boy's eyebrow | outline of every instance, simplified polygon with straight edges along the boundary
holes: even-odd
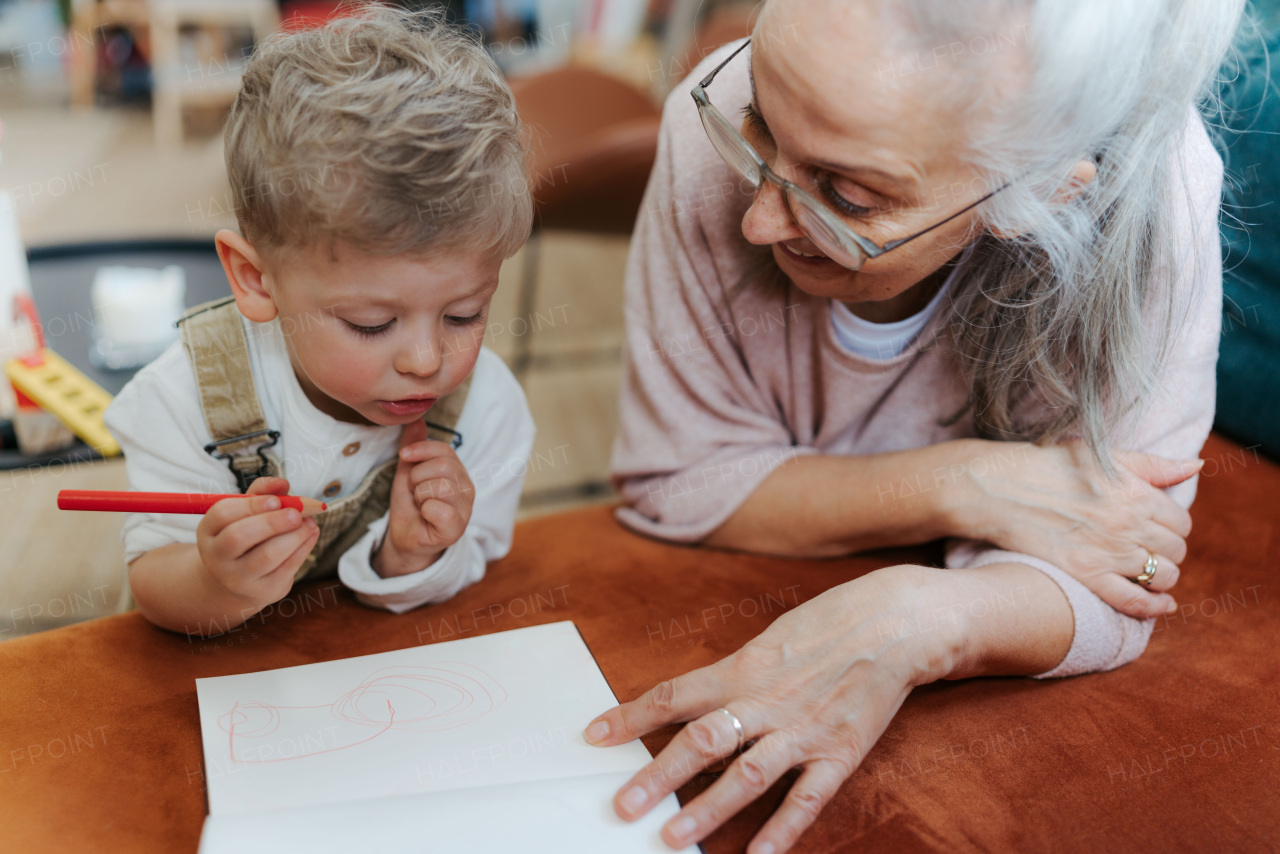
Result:
[[[828,171],[853,175],[868,175],[877,177],[886,183],[900,190],[905,190],[917,183],[913,178],[894,175],[877,168],[868,166],[856,166],[815,159],[808,161]],[[759,104],[759,100],[754,79],[753,63],[754,55],[748,63],[748,70],[751,92],[750,106],[755,112],[766,133],[772,135]]]
[[[397,310],[403,307],[400,301],[362,295],[350,294],[331,301],[332,307],[350,308],[355,304],[366,305]],[[449,303],[458,302],[472,298],[498,285],[498,279],[488,279],[483,282],[475,289],[467,293],[451,299]]]
[[[489,290],[497,287],[498,283],[497,279],[484,280],[476,289],[450,300],[450,303],[460,302],[477,296]]]
[[[497,288],[500,279],[494,278],[485,280],[474,290],[459,299],[465,299],[479,294],[491,288]]]

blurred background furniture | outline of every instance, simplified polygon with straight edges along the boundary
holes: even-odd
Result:
[[[130,46],[136,45],[144,61],[150,62],[150,27],[151,21],[149,0],[72,0],[70,11],[70,50],[68,58],[68,71],[71,105],[78,107],[90,107],[94,105],[97,81],[101,68],[99,51],[106,48],[105,38],[109,32],[117,30],[128,33]],[[117,42],[122,50],[125,42]]]
[[[760,5],[731,2],[707,2],[703,0],[674,0],[674,7],[661,43],[663,73],[659,91],[666,93],[689,74],[706,55],[722,45],[748,36]]]
[[[536,212],[534,233],[522,252],[515,318],[540,326],[560,308],[574,310],[574,330],[569,334],[508,336],[506,358],[537,406],[553,407],[560,426],[555,435],[575,449],[580,467],[532,469],[526,487],[526,506],[569,506],[569,502],[599,500],[612,495],[607,466],[617,421],[617,392],[622,369],[622,276],[596,276],[593,289],[569,292],[547,267],[545,250],[570,237],[578,246],[579,270],[587,272],[587,246],[608,253],[610,247],[625,247],[634,227],[656,154],[661,117],[658,97],[669,88],[668,70],[683,78],[690,70],[678,66],[746,33],[747,11],[738,5],[717,7],[675,64],[666,62],[644,82],[581,64],[510,79],[519,111],[533,138],[532,188]],[[567,367],[579,373],[575,384],[565,382]]]
[[[1280,129],[1280,0],[1254,0],[1250,7],[1260,28],[1224,70],[1223,114],[1217,118],[1215,138],[1226,167],[1222,217],[1224,305],[1217,371],[1218,391],[1215,427],[1236,439],[1280,460],[1280,169],[1274,150]]]
[[[571,67],[510,81],[520,114],[531,135],[533,154],[531,187],[535,205],[535,231],[525,249],[519,308],[522,317],[536,313],[539,251],[544,230],[559,230],[627,238],[631,234],[656,154],[661,113],[657,105],[643,92],[623,80],[589,68]],[[517,377],[523,379],[532,361],[532,337],[523,336],[512,361]],[[602,357],[616,363],[620,357],[620,342]],[[622,297],[621,280],[609,283],[620,306]]]
[[[588,68],[571,66],[535,76],[512,78],[511,85],[521,117],[531,132],[534,159],[532,185],[540,228],[630,235],[655,157],[661,110],[646,93],[610,75]]]
[[[81,442],[70,449],[30,458],[12,447],[0,448],[0,601],[0,640],[121,611],[132,606],[119,538],[124,515],[113,513],[68,513],[57,510],[55,500],[59,489],[128,489],[123,458],[104,460]],[[135,371],[101,371],[89,359],[94,314],[89,294],[96,269],[105,264],[161,268],[174,263],[185,270],[188,307],[228,294],[230,290],[210,241],[153,240],[115,243],[106,242],[61,246],[31,251],[29,259],[32,294],[41,317],[47,345],[112,394],[119,392]]]
[[[181,144],[183,108],[189,104],[232,104],[239,89],[241,72],[255,42],[275,30],[279,22],[275,0],[149,0],[151,26],[153,110],[157,143],[161,147]]]
[[[95,320],[90,298],[90,287],[98,267],[110,265],[162,268],[172,264],[184,268],[186,284],[186,303],[188,307],[231,294],[212,241],[185,239],[151,239],[134,241],[103,241],[35,248],[28,253],[33,297],[43,322],[47,344],[95,382],[112,394],[118,393],[136,371],[108,371],[97,368],[90,360],[91,328]]]

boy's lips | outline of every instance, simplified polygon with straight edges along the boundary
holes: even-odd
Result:
[[[433,406],[438,398],[432,397],[423,398],[409,398],[393,401],[381,400],[377,402],[390,415],[399,417],[423,414]]]

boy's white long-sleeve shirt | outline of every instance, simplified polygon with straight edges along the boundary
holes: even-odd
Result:
[[[462,538],[423,571],[393,578],[380,578],[370,564],[372,550],[385,533],[389,515],[384,514],[339,561],[338,577],[363,603],[400,613],[430,602],[443,601],[483,577],[487,562],[504,557],[510,549],[515,517],[536,429],[520,384],[494,352],[482,348],[464,410],[455,429],[464,437],[457,453],[476,489],[471,519]],[[333,502],[355,491],[368,472],[398,454],[402,428],[344,423],[320,411],[308,399],[296,379],[278,321],[261,324],[243,319],[256,389],[268,427],[282,433],[273,451],[290,485],[290,493]],[[212,493],[239,492],[227,464],[203,451],[210,438],[189,358],[180,340],[134,377],[109,406],[104,421],[124,451],[129,487],[136,491]],[[200,515],[129,513],[122,531],[126,562],[169,543],[195,543]]]

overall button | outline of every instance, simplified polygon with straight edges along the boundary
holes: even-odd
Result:
[[[351,456],[355,454],[359,451],[361,446],[359,442],[352,442],[344,447],[342,453],[343,451],[344,456]]]
[[[324,488],[323,495],[326,497],[332,497],[338,494],[341,490],[341,482],[336,480],[330,483]]]

